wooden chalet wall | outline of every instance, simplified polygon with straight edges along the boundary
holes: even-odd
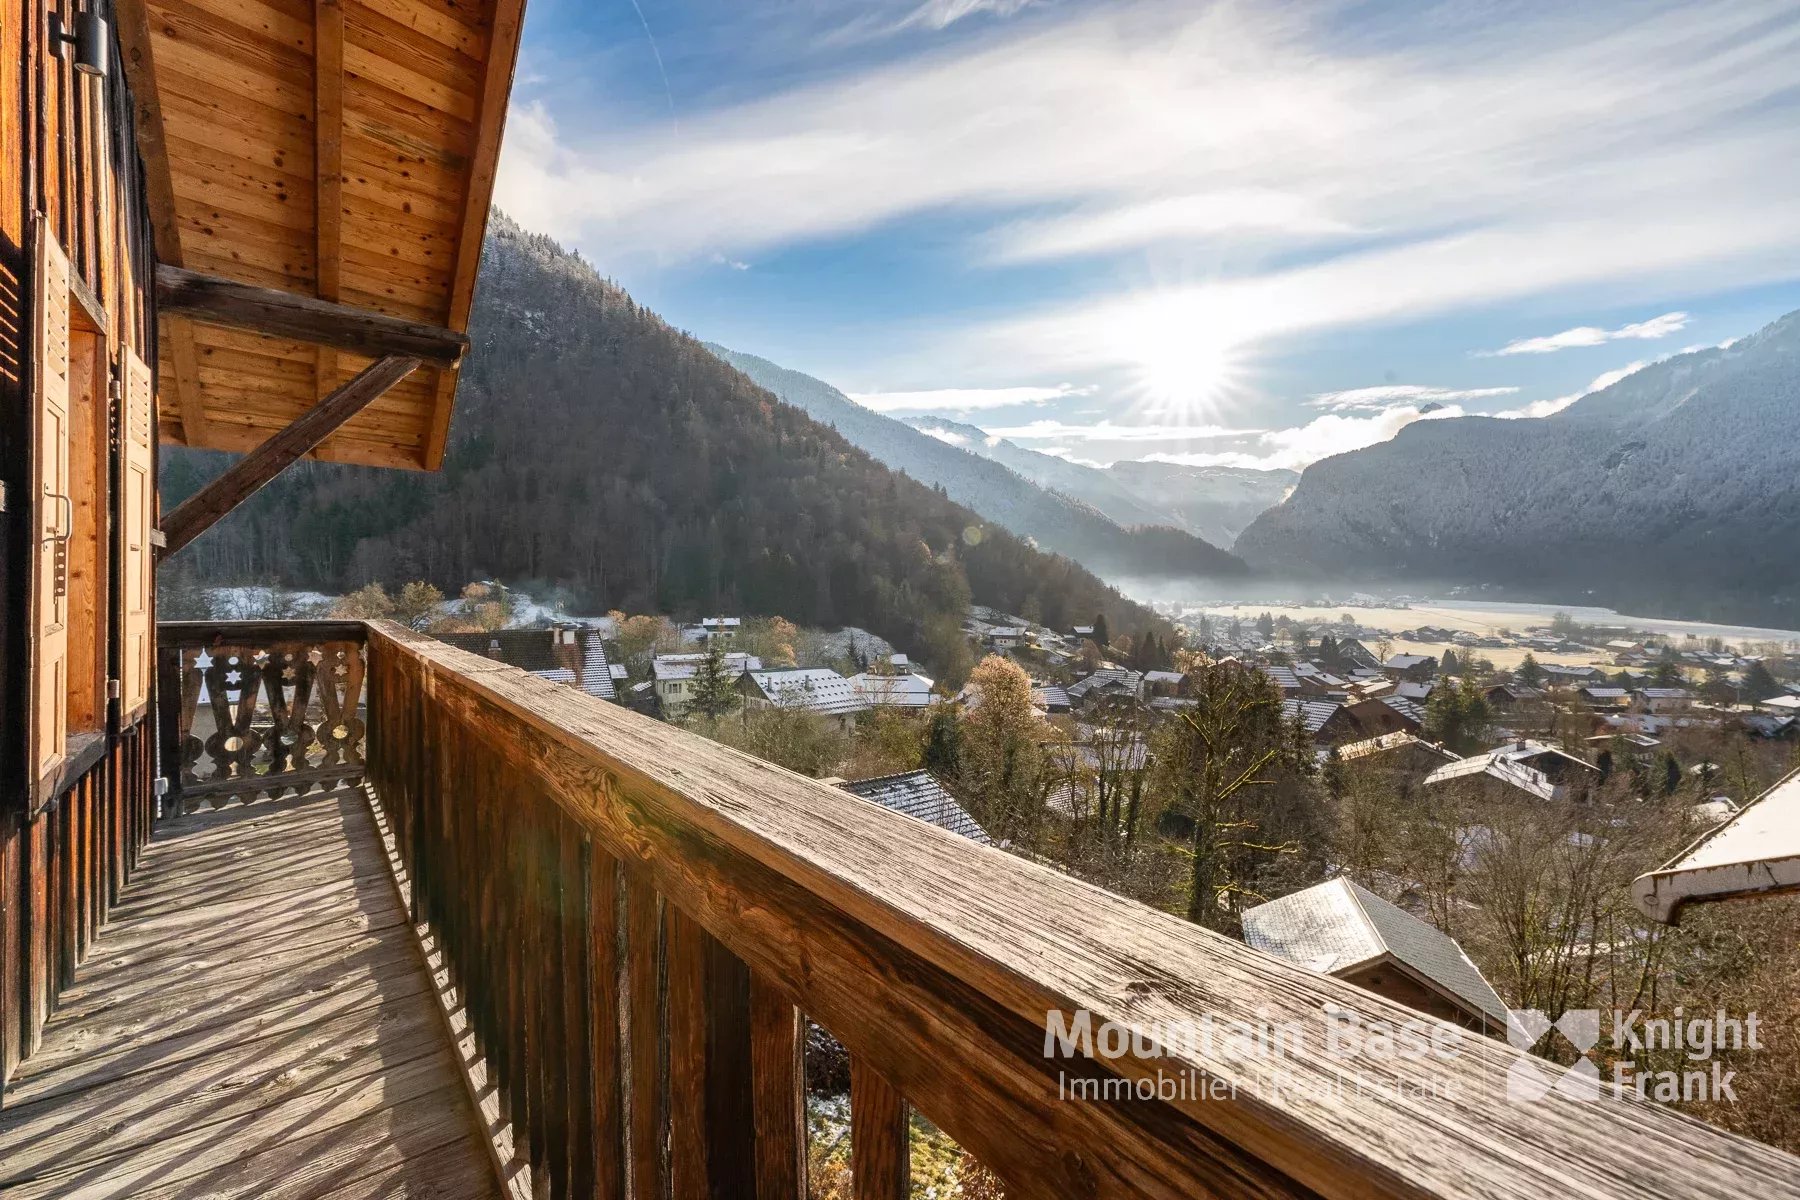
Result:
[[[151,821],[154,738],[145,722],[154,637],[150,538],[155,516],[154,259],[130,93],[113,36],[108,74],[98,78],[75,71],[73,46],[55,54],[47,36],[52,12],[71,30],[81,5],[74,0],[0,0],[0,475],[5,491],[0,533],[0,1081],[25,1057],[128,874]],[[74,451],[60,468],[40,452],[47,363],[63,362],[56,388],[68,410]],[[67,646],[61,668],[67,708],[57,710],[58,685],[42,686],[47,627]],[[113,0],[85,0],[113,29]],[[45,324],[46,310],[67,305],[67,325]]]

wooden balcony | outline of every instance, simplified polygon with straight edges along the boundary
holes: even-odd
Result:
[[[71,988],[0,1121],[0,1191],[37,1195],[463,1195],[799,1198],[805,1194],[803,1012],[848,1048],[855,1194],[866,1200],[907,1196],[907,1105],[912,1105],[994,1171],[1011,1197],[1719,1197],[1800,1195],[1800,1161],[1646,1104],[1619,1098],[1507,1100],[1509,1068],[1552,1079],[1555,1070],[1490,1040],[1463,1035],[1454,1056],[1390,1057],[1369,1044],[1327,1045],[1327,1020],[1435,1022],[1344,983],[1288,965],[1170,917],[565,688],[381,622],[368,625],[162,627],[162,763],[183,777],[152,845]],[[1120,1053],[1046,1057],[1047,1013],[1142,1028],[1231,1022],[1300,1033],[1278,1060],[1254,1040],[1222,1036]],[[331,1023],[387,1022],[393,1036],[332,1050]],[[160,1024],[111,1019],[101,996],[168,1008]],[[342,923],[341,952],[285,931]],[[186,1164],[188,1184],[146,1183],[156,1162]],[[1160,1097],[1117,1092],[1160,1077],[1187,1083]],[[319,1072],[277,1096],[288,1057]],[[167,1057],[183,1036],[232,1049]],[[259,1071],[249,1091],[205,1089]],[[1114,1098],[1070,1097],[1077,1084]]]

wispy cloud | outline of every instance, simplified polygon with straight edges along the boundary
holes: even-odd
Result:
[[[910,391],[849,393],[851,399],[867,408],[883,413],[897,413],[945,411],[966,412],[1041,404],[1066,397],[1091,394],[1092,388],[1062,384],[1053,386],[1022,386],[991,388],[956,388]]]
[[[1327,409],[1333,412],[1358,411],[1382,411],[1397,407],[1418,407],[1430,403],[1447,404],[1516,394],[1521,389],[1513,386],[1461,389],[1414,385],[1380,385],[1318,394],[1306,402],[1308,407]]]
[[[1602,373],[1583,389],[1577,392],[1550,399],[1531,402],[1519,408],[1492,413],[1494,417],[1505,419],[1539,418],[1553,415],[1566,409],[1585,396],[1609,387],[1646,366],[1649,360],[1638,360],[1619,368]]]
[[[1689,315],[1684,312],[1670,312],[1642,322],[1627,324],[1615,329],[1586,326],[1571,328],[1552,335],[1516,340],[1495,351],[1487,352],[1492,356],[1553,353],[1565,349],[1596,346],[1619,340],[1654,340],[1673,335],[1689,324]]]
[[[1070,423],[1054,420],[1038,420],[1026,424],[1007,427],[990,427],[985,430],[990,436],[1015,440],[1080,441],[1103,442],[1207,440],[1254,436],[1264,431],[1253,429],[1236,429],[1213,425],[1151,424],[1119,424],[1106,420],[1090,423]]]
[[[1260,469],[1302,469],[1319,459],[1389,441],[1403,428],[1419,420],[1443,419],[1467,415],[1460,406],[1449,405],[1427,414],[1410,407],[1394,408],[1364,416],[1327,413],[1302,426],[1264,432],[1246,449],[1214,452],[1180,453],[1157,453],[1146,456],[1148,460],[1195,466],[1230,466]]]
[[[661,263],[720,253],[743,260],[761,249],[862,232],[907,216],[955,212],[985,261],[1131,254],[1148,256],[1148,272],[1098,272],[1048,297],[1043,307],[921,331],[911,354],[966,379],[987,379],[996,368],[1060,374],[1130,365],[1131,330],[1162,305],[1234,342],[1257,342],[1304,330],[1410,320],[1578,287],[1597,302],[1645,292],[1742,286],[1800,275],[1800,155],[1792,153],[1800,14],[1788,0],[1657,6],[1625,23],[1603,6],[1560,6],[1501,20],[1489,6],[1444,5],[1426,25],[1433,37],[1389,24],[1347,40],[1330,7],[1130,0],[1009,30],[715,110],[686,109],[681,138],[595,114],[514,108],[498,200],[528,226]],[[924,26],[1019,5],[939,0],[905,9]],[[1115,282],[1145,275],[1176,284],[1151,297]]]
[[[989,14],[999,17],[1011,16],[1038,2],[1038,0],[926,0],[899,22],[902,27],[921,26],[932,29],[942,29],[964,18],[979,14]]]

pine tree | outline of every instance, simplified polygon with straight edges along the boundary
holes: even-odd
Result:
[[[691,709],[712,720],[716,720],[734,710],[742,702],[735,686],[735,679],[730,672],[722,639],[713,638],[708,640],[705,655],[697,668],[693,683],[693,695],[689,705]]]
[[[1110,633],[1104,613],[1100,613],[1095,616],[1093,623],[1094,640],[1104,655],[1111,643]]]
[[[1544,677],[1544,673],[1542,667],[1531,653],[1527,653],[1514,674],[1520,683],[1528,687],[1539,687]]]
[[[1453,676],[1459,674],[1461,670],[1461,665],[1454,651],[1447,648],[1440,661],[1440,673],[1446,676]]]
[[[1757,703],[1781,692],[1781,687],[1763,662],[1758,661],[1752,664],[1745,672],[1741,689],[1744,702]]]

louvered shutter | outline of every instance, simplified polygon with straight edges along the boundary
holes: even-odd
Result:
[[[36,541],[31,669],[30,761],[38,781],[61,764],[66,754],[69,620],[68,563],[74,504],[70,495],[70,304],[68,259],[44,222],[40,221],[36,258],[33,343],[35,390],[33,410],[32,517]]]
[[[122,564],[122,644],[121,711],[129,716],[147,703],[151,676],[152,638],[152,555],[150,537],[156,517],[152,441],[153,378],[151,368],[132,350],[125,354],[122,454],[123,462],[119,556]]]

